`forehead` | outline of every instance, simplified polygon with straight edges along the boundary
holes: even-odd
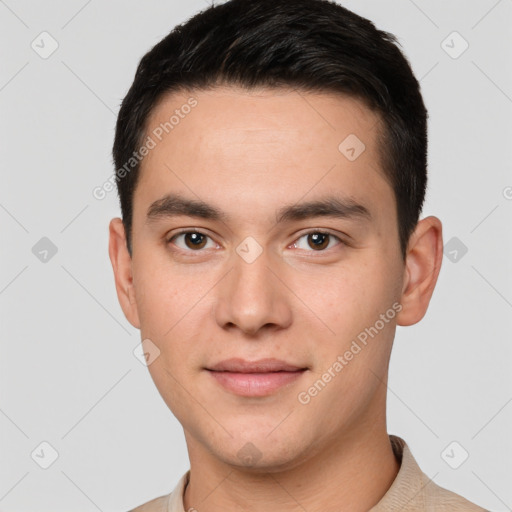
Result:
[[[364,105],[361,100],[339,94],[303,92],[296,89],[278,88],[273,89],[263,88],[248,90],[233,86],[221,86],[213,89],[165,94],[154,107],[147,121],[148,134],[160,127],[164,130],[163,136],[170,135],[182,135],[180,143],[186,143],[185,136],[193,133],[201,138],[205,148],[213,149],[219,140],[230,145],[243,145],[245,150],[250,151],[251,145],[264,144],[268,146],[286,144],[293,150],[314,146],[337,151],[340,138],[355,132],[371,151],[381,124],[379,115]],[[191,98],[197,104],[190,109]]]
[[[254,89],[249,91],[235,87],[220,87],[213,89],[168,94],[159,101],[148,118],[146,136],[154,139],[155,146],[143,160],[138,188],[147,201],[156,199],[156,195],[179,189],[190,195],[192,189],[196,195],[213,198],[230,193],[234,200],[254,204],[260,193],[264,193],[266,202],[273,200],[276,205],[283,202],[283,197],[299,200],[302,196],[319,194],[339,188],[345,196],[387,201],[394,200],[392,191],[380,167],[378,144],[381,125],[380,117],[357,99],[336,94],[302,92],[290,89]]]

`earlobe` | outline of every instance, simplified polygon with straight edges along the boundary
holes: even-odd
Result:
[[[404,283],[401,300],[402,309],[397,316],[397,324],[403,326],[412,325],[420,321],[425,315],[437,281],[441,266],[443,254],[442,227],[441,221],[433,215],[419,221],[409,241],[404,272]]]
[[[140,328],[140,324],[138,315],[132,271],[132,260],[127,248],[124,226],[120,218],[113,218],[109,225],[109,255],[113,269],[117,294],[119,302],[127,320],[136,328]]]

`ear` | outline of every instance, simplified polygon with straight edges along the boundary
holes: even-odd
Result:
[[[420,321],[424,316],[426,312],[437,281],[441,266],[443,254],[442,225],[440,220],[432,215],[419,221],[409,241],[407,250],[404,274],[404,282],[401,299],[402,309],[397,316],[397,324],[403,326],[412,325]]]
[[[109,225],[109,255],[114,273],[116,289],[119,302],[127,320],[136,328],[140,328],[140,324],[135,297],[135,290],[133,282],[132,267],[132,260],[127,248],[126,238],[124,226],[120,218],[113,218]]]

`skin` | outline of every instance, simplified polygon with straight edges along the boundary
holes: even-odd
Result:
[[[405,262],[400,252],[394,192],[381,171],[377,144],[381,119],[356,99],[330,94],[298,93],[292,90],[244,90],[233,87],[219,87],[212,90],[168,95],[158,104],[149,121],[147,133],[166,120],[193,94],[199,104],[145,157],[134,196],[132,257],[128,253],[121,219],[111,220],[109,249],[119,300],[127,319],[158,347],[161,354],[147,367],[163,399],[184,428],[192,473],[184,497],[184,508],[213,512],[229,510],[266,511],[367,511],[385,495],[399,470],[386,430],[386,386],[389,361],[396,325],[412,325],[424,317],[438,276],[442,258],[442,225],[435,216],[420,220],[410,239]],[[224,390],[205,368],[233,356],[252,361],[271,356],[308,369],[296,381],[265,397],[242,397]],[[350,199],[368,208],[372,219],[315,217],[276,224],[276,212],[284,206],[335,194]],[[371,326],[396,303],[402,308],[307,405],[299,402],[297,396],[319,379],[365,328]],[[228,216],[224,222],[186,216],[146,219],[150,205],[170,192],[214,205]],[[337,148],[349,134],[356,134],[367,148],[355,161],[349,161]],[[256,240],[263,252],[249,264],[235,250],[248,235]],[[198,250],[183,236],[168,241],[181,227],[207,234],[207,246]],[[316,249],[307,233],[328,230],[334,235],[322,250]],[[237,454],[250,441],[259,455],[250,467]]]

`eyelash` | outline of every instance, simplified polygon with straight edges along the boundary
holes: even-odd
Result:
[[[302,238],[312,234],[316,234],[327,235],[337,240],[338,242],[334,247],[341,245],[349,245],[338,236],[328,230],[313,229],[302,233],[300,235],[291,245],[295,244]],[[208,238],[212,239],[209,235],[199,230],[184,229],[184,230],[178,232],[166,239],[167,245],[171,244],[177,237],[186,234],[199,234]],[[186,253],[191,255],[195,253],[199,254],[205,251],[201,249],[195,250],[177,247],[175,250],[179,252]],[[313,250],[306,250],[306,252],[315,253],[324,253],[331,249],[332,248],[321,249],[317,251]],[[303,248],[298,250],[304,250]]]

